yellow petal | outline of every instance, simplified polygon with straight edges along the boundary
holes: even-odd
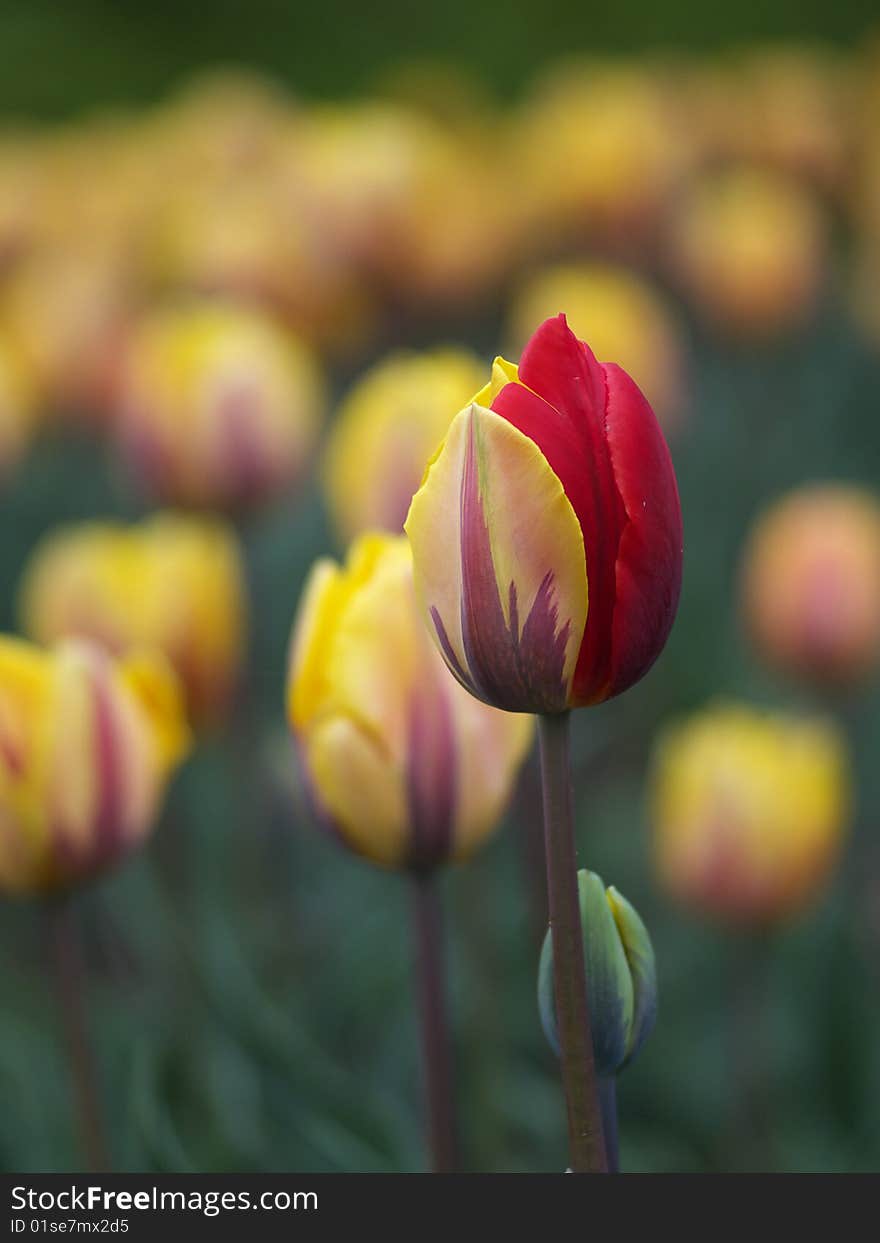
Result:
[[[452,671],[469,690],[496,706],[523,711],[558,711],[565,708],[587,617],[588,595],[584,543],[580,525],[561,484],[536,444],[502,417],[474,403],[457,416],[410,509],[405,529],[412,545],[416,588],[431,629]]]
[[[352,849],[381,865],[394,866],[405,861],[409,845],[405,792],[399,767],[392,762],[380,739],[367,733],[361,724],[345,716],[334,716],[318,723],[308,736],[305,750],[306,766],[316,801]]]

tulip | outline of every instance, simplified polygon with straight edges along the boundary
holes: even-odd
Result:
[[[317,563],[307,583],[291,640],[288,688],[288,714],[313,804],[321,820],[349,848],[380,866],[410,870],[414,896],[414,936],[418,959],[418,986],[432,1156],[435,1172],[448,1172],[456,1166],[450,1054],[446,1028],[440,912],[432,875],[440,863],[466,857],[486,840],[498,823],[532,734],[531,720],[503,714],[475,701],[450,676],[424,630],[415,599],[410,551],[404,538],[369,532],[354,543],[343,568],[327,560]]]
[[[189,746],[178,682],[167,665],[156,653],[136,653],[118,663],[87,641],[68,640],[47,651],[15,638],[0,636],[0,892],[10,896],[41,896],[52,948],[51,965],[58,994],[60,1027],[64,1031],[86,1165],[95,1172],[108,1168],[100,1101],[89,1041],[78,923],[70,897],[78,886],[92,880],[135,850],[154,827],[167,781]]]
[[[851,798],[848,759],[841,734],[829,721],[761,712],[744,705],[722,705],[704,711],[664,734],[655,753],[650,795],[657,867],[662,884],[685,905],[744,925],[765,926],[798,912],[817,896],[833,869],[845,834]]]
[[[668,450],[650,406],[629,376],[618,365],[598,363],[588,346],[576,338],[561,315],[542,324],[526,346],[519,369],[498,358],[490,382],[454,420],[414,499],[405,525],[413,550],[416,584],[430,628],[452,672],[477,698],[512,711],[552,713],[603,701],[626,690],[649,670],[665,644],[677,606],[681,582],[682,530],[678,492]]]
[[[403,538],[369,533],[356,541],[343,568],[329,561],[318,561],[307,583],[292,639],[288,691],[288,714],[312,798],[322,820],[351,849],[380,865],[428,870],[445,861],[464,858],[482,844],[497,825],[532,734],[530,719],[510,717],[476,702],[449,675],[425,633],[414,598],[410,552]]]
[[[810,485],[797,490],[771,507],[757,522],[746,548],[742,577],[742,599],[745,624],[759,650],[771,664],[824,685],[854,684],[880,666],[880,501],[867,490],[845,485]]]
[[[554,72],[527,103],[522,115],[514,124],[512,160],[519,174],[517,192],[530,203],[536,233],[543,243],[555,234],[596,237],[603,243],[630,250],[647,240],[691,159],[689,136],[663,83],[647,67],[596,63]]]
[[[672,261],[679,281],[697,307],[715,327],[745,339],[773,338],[801,324],[812,312],[818,300],[825,263],[825,223],[818,202],[794,180],[768,170],[743,165],[708,175],[694,185],[677,210],[671,243]]]
[[[2,637],[0,641],[0,891],[11,894],[46,893],[66,889],[92,878],[136,848],[154,826],[167,779],[187,749],[188,737],[176,679],[159,656],[138,654],[117,663],[91,644],[68,640],[48,652],[16,638]]]
[[[34,553],[25,571],[19,601],[24,632],[40,643],[51,643],[66,635],[89,638],[117,655],[143,646],[160,650],[175,670],[184,688],[189,719],[201,726],[222,720],[230,710],[239,679],[246,633],[246,586],[241,554],[235,534],[219,520],[162,513],[136,524],[88,523],[50,534]]]
[[[339,410],[327,448],[325,476],[327,497],[337,530],[345,541],[370,528],[400,533],[412,498],[421,481],[425,464],[447,432],[452,416],[482,383],[482,368],[476,357],[464,349],[445,348],[422,353],[398,353],[375,365],[352,389]]]
[[[577,337],[589,341],[596,356],[616,359],[644,391],[665,431],[672,431],[680,422],[683,396],[684,348],[678,324],[656,289],[634,272],[616,265],[593,263],[549,266],[534,273],[520,286],[510,313],[510,335],[518,350],[526,343],[533,324],[553,315],[559,307],[565,307],[567,321]]]
[[[123,372],[119,402],[121,452],[136,476],[155,494],[173,501],[200,507],[236,508],[256,503],[276,494],[301,476],[317,434],[321,401],[321,384],[315,361],[305,346],[257,311],[205,301],[148,314],[132,332]]]
[[[677,606],[681,580],[682,528],[677,485],[666,445],[650,406],[629,376],[615,364],[601,364],[560,315],[543,323],[525,347],[519,369],[498,358],[489,384],[456,416],[412,503],[405,526],[412,545],[416,584],[430,631],[453,674],[477,698],[512,712],[538,712],[544,799],[545,848],[563,1079],[567,1104],[572,1168],[577,1172],[606,1171],[607,1156],[593,1054],[576,874],[569,748],[569,708],[600,702],[627,689],[646,673],[665,644]]]
[[[595,1066],[602,1083],[603,1121],[611,1169],[617,1169],[616,1075],[634,1060],[653,1029],[656,1017],[657,993],[655,957],[649,934],[635,908],[613,887],[606,888],[598,875],[583,869],[578,872],[578,894],[583,929],[586,972],[592,986],[592,1043]],[[552,937],[548,931],[541,953],[538,978],[538,999],[543,1029],[555,1053],[560,1053],[555,1000],[554,963]]]

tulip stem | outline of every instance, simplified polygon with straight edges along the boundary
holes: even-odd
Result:
[[[453,1095],[453,1070],[446,1009],[442,916],[435,880],[432,874],[414,873],[413,878],[413,913],[416,948],[416,977],[426,1098],[426,1126],[433,1173],[453,1173],[458,1165]]]
[[[613,1075],[609,1077],[600,1078],[599,1087],[603,1124],[603,1128],[608,1169],[608,1173],[619,1173],[618,1119],[617,1104],[616,1079]]]
[[[87,1030],[84,999],[86,979],[77,917],[69,896],[49,901],[47,908],[51,957],[57,1000],[66,1047],[72,1089],[78,1120],[82,1150],[90,1173],[108,1172],[109,1167],[95,1067]]]
[[[603,1122],[593,1055],[577,878],[570,755],[570,713],[539,716],[538,721],[542,775],[549,918],[553,952],[556,1009],[562,1077],[567,1106],[571,1170],[576,1173],[607,1173]]]

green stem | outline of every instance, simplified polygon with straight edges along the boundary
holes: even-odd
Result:
[[[456,1170],[458,1163],[454,1109],[452,1058],[446,1010],[442,920],[439,898],[433,874],[414,873],[413,878],[413,908],[417,971],[416,975],[426,1096],[428,1144],[434,1173],[450,1173]]]
[[[70,1073],[83,1153],[88,1165],[88,1172],[98,1173],[110,1170],[105,1140],[102,1113],[92,1052],[88,1036],[84,1002],[85,976],[77,919],[70,898],[64,897],[49,902],[47,909],[52,965],[62,1026],[66,1043]]]
[[[618,1120],[616,1084],[616,1078],[612,1076],[605,1078],[601,1078],[599,1082],[599,1092],[601,1105],[606,1153],[609,1173],[619,1173]]]
[[[578,889],[574,838],[569,729],[570,719],[567,713],[539,716],[538,721],[542,772],[549,918],[553,950],[556,1009],[562,1077],[567,1106],[571,1168],[574,1173],[607,1172],[604,1133],[593,1054]]]

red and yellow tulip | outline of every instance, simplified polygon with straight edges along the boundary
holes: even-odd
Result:
[[[117,656],[140,647],[158,648],[170,662],[184,686],[189,717],[198,726],[219,720],[228,712],[238,681],[247,629],[247,607],[244,571],[239,544],[232,530],[220,520],[162,512],[136,525],[89,523],[50,534],[38,548],[25,571],[19,602],[24,632],[43,644],[71,635],[91,639]]]
[[[292,637],[288,684],[288,714],[313,802],[319,814],[348,847],[379,865],[423,870],[469,855],[496,827],[532,735],[532,720],[501,713],[472,699],[449,674],[425,631],[413,591],[411,554],[404,537],[367,533],[353,544],[344,567],[325,559],[316,564],[306,585]]]
[[[542,324],[526,346],[519,368],[497,358],[489,384],[456,416],[412,503],[406,526],[412,546],[417,589],[435,641],[456,678],[477,697],[507,710],[548,713],[600,702],[624,691],[646,673],[666,642],[678,603],[682,560],[682,522],[677,487],[668,449],[650,406],[632,379],[617,365],[599,363],[587,345],[576,338],[561,315]]]
[[[153,827],[167,780],[188,747],[188,736],[176,679],[163,660],[151,654],[134,656],[118,663],[94,646],[74,640],[47,651],[15,638],[0,637],[0,891],[16,894],[47,892],[88,880],[135,848]]]

